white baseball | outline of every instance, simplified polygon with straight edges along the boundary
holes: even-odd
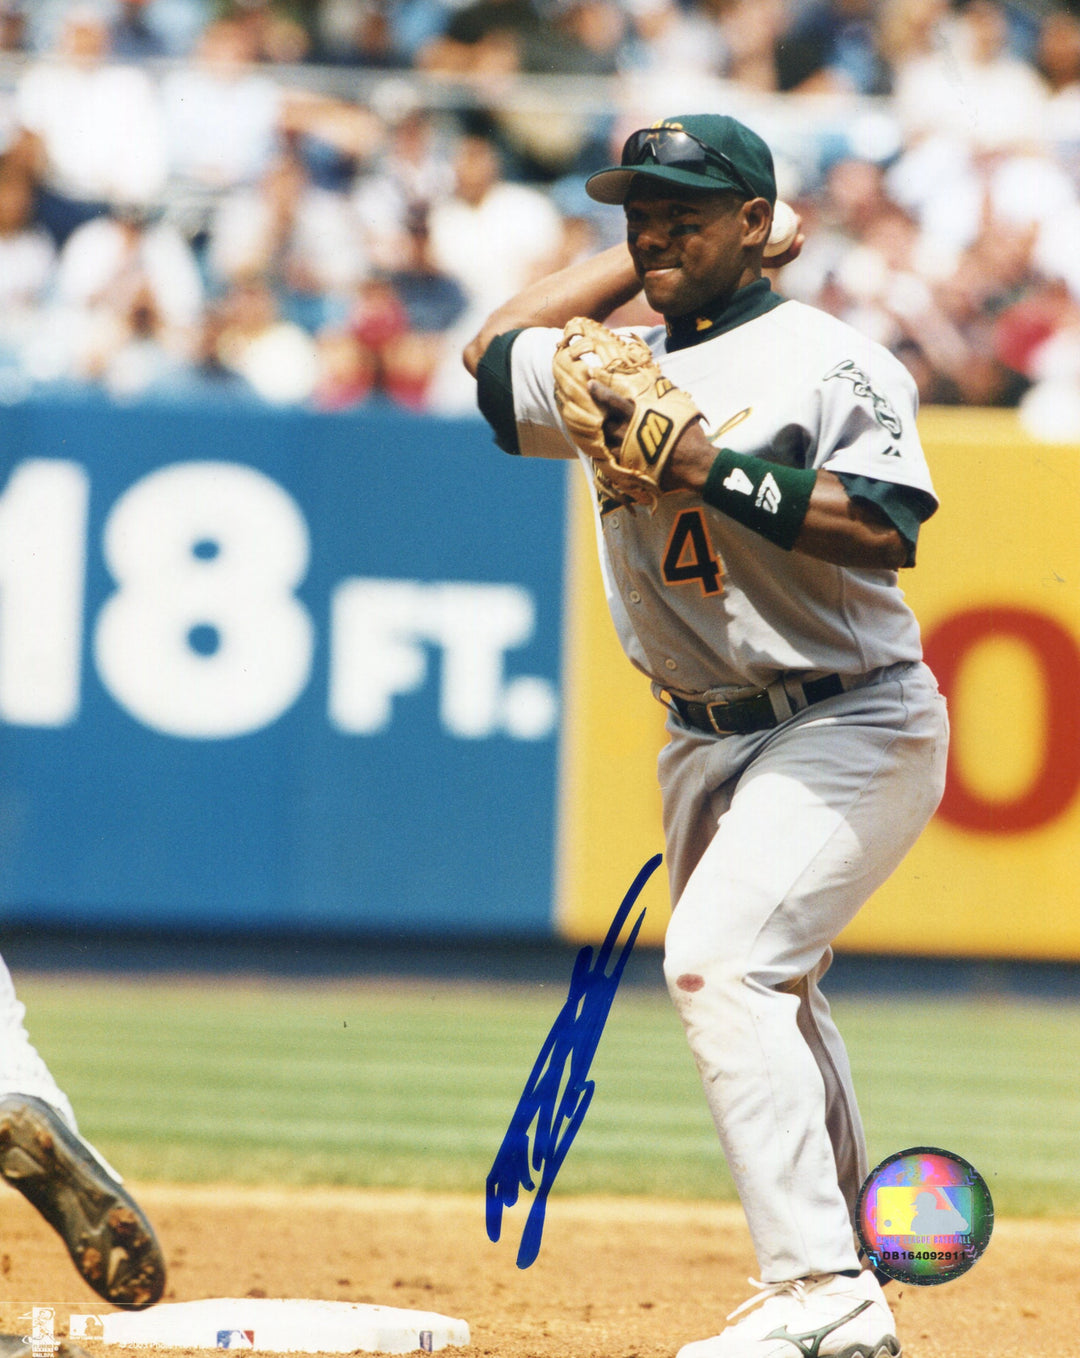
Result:
[[[770,234],[764,253],[766,259],[777,257],[787,251],[793,242],[799,230],[800,220],[794,210],[785,201],[777,199],[775,203]]]

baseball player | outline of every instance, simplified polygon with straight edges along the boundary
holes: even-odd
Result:
[[[942,795],[948,731],[944,701],[922,659],[918,626],[898,586],[897,569],[914,564],[920,526],[937,504],[915,426],[916,392],[907,371],[887,351],[825,313],[777,295],[762,272],[776,194],[771,152],[757,134],[730,117],[708,114],[672,118],[628,138],[620,162],[586,181],[593,199],[624,207],[627,242],[549,277],[498,308],[464,353],[478,381],[478,403],[504,450],[529,456],[579,457],[594,489],[599,556],[611,611],[623,648],[667,708],[668,742],[659,760],[672,910],[663,965],[749,1225],[762,1279],[720,1335],[684,1345],[678,1358],[882,1358],[900,1353],[893,1317],[873,1270],[862,1267],[852,1223],[856,1197],[867,1170],[864,1140],[845,1049],[819,985],[831,961],[830,943],[912,847]],[[610,331],[599,323],[640,291],[666,324],[653,329]]]
[[[0,1176],[25,1196],[63,1240],[80,1276],[109,1303],[140,1310],[160,1300],[165,1284],[165,1262],[150,1223],[108,1163],[78,1133],[72,1107],[33,1045],[23,1024],[25,1009],[16,996],[9,971],[0,959]]]

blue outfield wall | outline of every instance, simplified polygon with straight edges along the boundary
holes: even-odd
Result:
[[[0,921],[100,926],[542,937],[552,934],[566,469],[505,457],[479,421],[442,422],[390,411],[337,415],[72,402],[12,405],[0,412]]]

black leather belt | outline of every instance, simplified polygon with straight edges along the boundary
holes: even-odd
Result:
[[[749,697],[729,702],[697,703],[671,695],[671,703],[683,724],[707,733],[719,735],[748,734],[772,728],[779,724],[767,691],[763,690]],[[803,682],[801,686],[808,706],[838,695],[845,690],[839,675],[833,674],[819,679]]]

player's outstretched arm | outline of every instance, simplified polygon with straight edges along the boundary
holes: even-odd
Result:
[[[809,493],[804,515],[791,548],[832,564],[849,567],[898,569],[906,563],[907,547],[896,527],[872,503],[851,499],[841,480],[826,469],[817,469],[808,485]],[[711,472],[715,481],[714,465],[725,456],[708,439],[700,426],[692,426],[679,439],[666,466],[661,485],[664,490],[687,489],[714,501],[707,488]]]
[[[548,276],[529,286],[494,311],[463,351],[463,360],[468,371],[475,377],[480,361],[493,337],[511,330],[529,327],[552,327],[560,329],[574,316],[588,316],[596,320],[602,320],[637,295],[641,288],[626,246],[620,244]]]
[[[827,470],[782,469],[760,459],[717,450],[698,423],[687,427],[675,444],[659,478],[661,491],[693,491],[715,507],[782,546],[839,566],[898,570],[906,563],[908,548],[899,531],[874,504],[850,498],[840,478]],[[593,398],[610,412],[604,426],[605,437],[615,446],[621,442],[635,409],[632,403],[597,381],[588,383]]]

